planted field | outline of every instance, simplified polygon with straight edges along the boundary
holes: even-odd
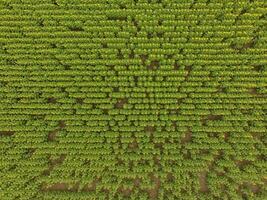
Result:
[[[0,0],[0,200],[74,200],[112,199],[209,200],[263,200],[267,198],[267,66],[267,3],[263,0],[240,0],[236,1],[210,0],[27,0]]]

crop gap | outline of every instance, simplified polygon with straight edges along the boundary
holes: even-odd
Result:
[[[96,179],[92,181],[92,182],[85,185],[82,189],[83,192],[92,192],[96,190],[96,187],[98,183],[100,180],[100,178],[96,178]]]
[[[185,70],[189,72],[193,71],[192,70],[192,65],[187,65],[186,67],[185,65]]]
[[[132,21],[134,25],[137,29],[138,33],[141,29],[139,26],[137,21],[135,20],[137,19],[133,19]]]
[[[147,193],[148,193],[150,199],[158,199],[160,187],[161,187],[161,183],[160,178],[157,177],[153,174],[151,174],[151,180],[154,184],[153,183],[154,187],[150,189],[147,189]]]
[[[16,60],[12,59],[8,59],[6,60],[7,64],[12,65],[16,65],[16,63],[17,65]]]
[[[117,21],[115,20],[122,21],[126,21],[127,19],[127,17],[121,16],[110,16],[109,15],[108,20],[114,20]]]
[[[216,133],[218,132],[209,132],[208,135],[209,137],[214,138],[219,138],[218,134]]]
[[[264,66],[262,65],[257,65],[253,67],[254,70],[258,72],[262,72],[264,68]]]
[[[57,5],[55,6],[59,6],[59,3],[58,5],[57,0],[52,0],[52,4]]]
[[[103,109],[103,114],[108,115],[108,111],[110,110],[106,109]]]
[[[174,66],[174,70],[178,70],[180,67],[177,60],[176,62],[175,60]]]
[[[207,116],[207,120],[222,120],[223,116],[222,118],[222,115],[214,115],[212,114]]]
[[[226,93],[227,92],[227,88],[222,86],[219,86],[217,90],[217,92]]]
[[[183,144],[188,143],[192,141],[192,132],[188,129],[185,134],[185,136],[181,138],[181,143]]]
[[[247,160],[236,160],[235,163],[240,170],[242,170],[247,166],[251,164],[251,161]]]
[[[157,37],[162,38],[164,33],[162,32],[157,32]]]
[[[147,34],[147,38],[149,39],[153,38],[153,33],[149,32]]]
[[[224,16],[224,14],[223,13],[219,13],[216,17],[216,18],[218,21],[222,21]]]
[[[168,59],[172,59],[173,58],[173,54],[167,54],[166,57]]]
[[[138,148],[138,144],[136,140],[136,139],[131,143],[129,143],[128,147],[133,150],[134,150]]]
[[[5,6],[6,9],[12,10],[13,8],[13,6],[9,3],[8,2]]]
[[[249,41],[241,45],[236,45],[238,44],[232,43],[230,44],[230,48],[231,48],[240,52],[240,51],[245,50],[249,48],[253,48],[255,45],[257,41],[257,38],[255,37],[253,38]]]
[[[83,31],[85,30],[81,27],[75,26],[73,27],[68,27],[70,31],[79,32]]]
[[[191,152],[188,150],[184,151],[186,152],[182,152],[182,155],[184,159],[191,160],[192,158]]]
[[[122,109],[124,106],[128,101],[126,98],[123,98],[119,99],[115,105],[115,108]]]
[[[102,47],[105,48],[107,48],[107,43],[102,43]]]
[[[29,148],[25,151],[27,152],[25,153],[27,157],[31,157],[34,153],[36,150],[35,148]]]
[[[126,9],[126,5],[124,4],[120,4],[119,7],[121,9]]]
[[[264,19],[267,15],[267,14],[263,14],[259,17],[259,21],[260,20]]]
[[[205,193],[207,193],[209,190],[207,183],[207,172],[205,171],[201,171],[203,172],[200,172],[199,176],[200,192]]]
[[[117,56],[119,59],[123,59],[124,58],[122,53],[120,49],[119,48],[117,55]]]
[[[223,116],[221,115],[215,115],[211,114],[205,117],[200,121],[202,121],[202,125],[205,125],[203,126],[207,125],[207,121],[212,120],[210,121],[217,120],[222,120],[223,118]]]
[[[123,197],[124,198],[129,198],[132,192],[132,189],[128,188],[123,188],[121,185],[117,190],[117,192],[121,194]]]
[[[260,94],[259,94],[258,90],[259,89],[255,87],[253,88],[249,88],[248,90],[249,94],[254,95],[262,95]]]
[[[59,128],[62,129],[66,127],[65,121],[61,120],[60,119],[58,126],[59,124]]]
[[[155,60],[151,61],[149,65],[148,64],[147,69],[151,70],[155,70],[158,69],[160,64],[158,60]]]
[[[167,182],[174,182],[175,181],[175,177],[174,177],[173,173],[169,172],[168,171],[167,175],[166,179],[167,177]]]
[[[134,58],[135,54],[134,55],[134,50],[132,48],[131,51],[129,55],[129,58],[132,59]]]
[[[57,103],[57,99],[52,97],[51,97],[47,99],[47,102],[50,103]]]
[[[148,55],[141,54],[143,55],[140,55],[141,60],[143,65],[145,65],[146,60],[148,59]]]
[[[58,131],[57,129],[54,130],[49,132],[47,138],[48,141],[50,142],[55,141],[56,135]]]
[[[249,10],[247,8],[243,8],[240,13],[240,15],[246,14],[245,13]]]
[[[145,127],[144,129],[145,131],[146,132],[152,133],[156,131],[154,130],[156,130],[154,126],[148,126],[150,125],[146,126]]]
[[[138,82],[138,76],[133,76],[133,78],[136,85]]]
[[[54,43],[52,43],[50,44],[52,48],[57,48],[57,45]]]
[[[38,26],[43,27],[44,27],[44,19],[39,19],[41,20],[38,20],[37,24],[38,22]]]
[[[84,103],[84,99],[82,98],[76,98],[76,102],[79,104],[83,104]]]
[[[114,87],[113,90],[113,92],[119,92],[119,87]]]
[[[230,133],[226,132],[225,134],[224,132],[224,141],[227,142],[229,141]]]
[[[15,134],[15,132],[13,131],[0,131],[0,136],[11,136]]]

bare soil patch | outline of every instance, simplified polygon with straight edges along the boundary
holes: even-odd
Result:
[[[97,190],[96,189],[97,183],[99,183],[100,179],[101,178],[96,178],[95,180],[88,184],[83,187],[82,191],[89,192]]]
[[[15,134],[15,131],[0,131],[0,136],[11,136]]]
[[[154,61],[150,61],[152,62],[147,66],[147,69],[151,70],[155,70],[159,68],[159,61],[155,60]]]
[[[160,179],[153,174],[151,176],[151,181],[153,181],[155,185],[154,188],[150,189],[147,189],[148,194],[150,199],[157,199],[158,197],[159,187],[160,189],[161,184]]]
[[[51,97],[47,99],[47,102],[50,103],[57,103],[57,102],[56,98]]]
[[[182,137],[181,142],[183,144],[190,142],[192,139],[192,133],[188,128],[188,131],[186,132],[184,137]]]
[[[117,103],[115,104],[115,108],[119,108],[119,109],[123,108],[124,104],[125,104],[129,101],[125,98],[121,98],[123,99],[119,99]]]
[[[207,183],[207,173],[206,171],[202,171],[201,173],[200,171],[199,178],[200,188],[200,192],[207,193],[209,191]]]

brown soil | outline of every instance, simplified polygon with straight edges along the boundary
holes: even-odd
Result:
[[[56,135],[58,131],[57,129],[55,130],[54,130],[48,133],[48,141],[55,141]]]
[[[159,61],[155,60],[154,61],[150,61],[152,62],[147,66],[147,69],[151,70],[155,70],[159,68]]]
[[[85,187],[81,190],[87,192],[95,191],[96,190],[96,186],[97,184],[100,180],[101,179],[97,178],[95,180],[85,186],[83,186]]]
[[[207,183],[207,173],[206,171],[202,171],[201,173],[200,171],[199,178],[200,188],[200,192],[204,192],[205,193],[209,191]]]
[[[68,184],[64,183],[56,183],[52,185],[47,187],[48,186],[43,187],[42,190],[45,191],[67,191],[68,189]]]
[[[133,180],[134,184],[135,187],[139,187],[141,183],[141,182],[140,178],[136,178]]]
[[[239,185],[238,190],[237,188],[238,193],[242,195],[242,193],[241,189],[243,188],[247,188],[249,189],[255,194],[259,193],[261,191],[261,187],[256,184],[254,184],[247,182],[243,182],[243,183]]]
[[[145,131],[151,133],[155,132],[155,127],[153,126],[146,126],[145,129]]]
[[[65,191],[74,192],[78,192],[79,184],[80,183],[77,183],[73,185],[70,187],[69,187],[70,185],[66,183],[56,183],[50,186],[46,186],[42,185],[44,186],[40,189],[43,191]]]
[[[138,144],[136,140],[133,141],[133,142],[129,144],[129,148],[132,149],[137,149],[138,148]]]
[[[54,168],[56,166],[61,165],[64,161],[66,157],[66,156],[65,154],[61,154],[59,158],[52,160],[51,158],[49,161],[49,165],[48,169],[44,170],[42,174],[43,175],[48,176]]]
[[[132,190],[128,188],[126,189],[125,190],[122,186],[118,188],[118,192],[120,193],[125,197],[129,197],[131,195],[132,191]]]
[[[59,128],[62,129],[66,127],[66,126],[65,122],[61,120],[60,122],[59,120]]]
[[[140,55],[141,60],[143,65],[145,65],[145,63],[148,58],[148,56],[146,55]]]
[[[59,127],[54,130],[50,131],[48,134],[48,141],[55,141],[56,136],[59,131],[60,130],[66,127],[66,126],[65,122],[61,120],[58,125]]]
[[[131,49],[131,53],[129,54],[129,58],[132,59],[133,59],[135,55],[133,49]]]
[[[242,169],[246,166],[252,163],[250,162],[252,161],[244,160],[236,160],[235,163],[240,169]]]
[[[186,159],[191,159],[192,157],[191,158],[191,153],[188,149],[186,152],[187,153],[182,153],[183,158]]]
[[[175,179],[174,175],[170,172],[168,172],[167,177],[167,181],[169,182],[173,182]]]
[[[160,160],[155,154],[153,157],[153,160],[155,164],[160,166],[161,164],[160,165]]]
[[[222,120],[222,116],[220,115],[208,115],[207,118],[207,120]]]
[[[253,46],[256,44],[257,40],[258,39],[254,37],[254,38],[240,46],[240,47],[235,44],[231,44],[230,46],[232,49],[240,51],[245,50],[249,48],[255,47]]]
[[[226,132],[228,133],[224,133],[224,141],[227,142],[228,142],[230,134],[231,133]]]
[[[124,104],[125,104],[129,101],[125,98],[121,99],[120,98],[116,104],[115,103],[115,108],[119,108],[119,109],[123,108]]]
[[[160,148],[158,149],[163,150],[163,143],[154,143],[154,147],[156,148]]]
[[[192,139],[192,133],[189,129],[185,134],[185,135],[186,136],[182,137],[181,142],[183,144],[190,142]]]
[[[136,27],[138,32],[142,29],[139,27],[138,23],[134,18],[133,23],[135,27]]]
[[[69,27],[69,30],[71,31],[78,32],[83,31],[85,30],[81,27]]]
[[[0,136],[11,136],[15,134],[15,132],[13,131],[0,131]]]
[[[157,199],[159,190],[161,184],[160,179],[152,174],[151,176],[151,180],[155,183],[155,187],[151,189],[147,189],[148,194],[150,199]]]
[[[216,115],[210,114],[212,115],[209,115],[205,117],[201,120],[202,124],[202,125],[206,125],[207,121],[210,120],[222,120],[223,118],[223,116],[221,115]]]
[[[56,98],[51,97],[47,99],[47,102],[50,103],[56,103],[57,102]]]

